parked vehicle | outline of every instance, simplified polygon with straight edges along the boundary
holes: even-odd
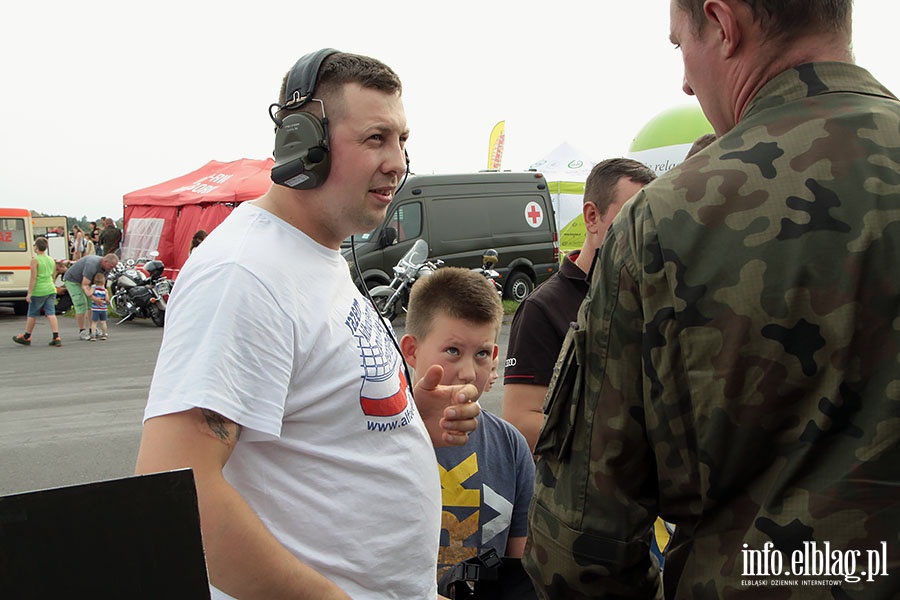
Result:
[[[107,286],[109,291],[109,306],[122,318],[117,324],[136,318],[150,318],[156,326],[163,327],[165,319],[166,302],[172,287],[172,282],[163,276],[164,265],[162,261],[156,260],[157,252],[152,252],[150,259],[142,258],[135,260],[131,259],[121,262],[110,272]]]
[[[0,302],[12,304],[16,315],[22,316],[27,314],[28,305],[26,298],[30,281],[30,267],[32,258],[34,258],[32,220],[30,210],[19,208],[0,208]]]
[[[393,269],[394,276],[389,285],[377,286],[370,290],[370,295],[375,306],[381,316],[392,321],[401,311],[405,313],[408,307],[410,289],[420,277],[428,276],[444,264],[440,261],[428,261],[428,243],[418,238]]]
[[[55,216],[53,217],[32,217],[33,234],[34,238],[41,236],[47,238],[49,247],[47,254],[56,260],[68,260],[70,257],[68,243],[68,237],[69,233],[66,216]]]
[[[406,183],[396,194],[383,222],[371,232],[353,238],[360,272],[356,272],[351,255],[351,239],[345,240],[342,250],[358,286],[370,288],[389,285],[392,279],[392,267],[406,254],[417,239],[425,239],[428,245],[428,256],[452,266],[479,268],[484,248],[495,248],[503,259],[495,268],[506,298],[521,301],[538,285],[559,269],[558,233],[547,182],[539,172],[483,172],[451,175],[410,175]]]

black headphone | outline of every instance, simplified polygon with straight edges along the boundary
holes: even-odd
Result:
[[[296,189],[311,189],[322,185],[328,176],[331,162],[328,134],[328,122],[323,101],[312,97],[315,90],[319,70],[324,60],[339,51],[331,48],[325,48],[301,57],[294,65],[287,77],[285,88],[285,105],[275,103],[269,106],[269,115],[276,126],[274,153],[275,163],[271,171],[271,178],[274,183]],[[294,112],[282,119],[276,116],[277,111],[298,109],[310,101],[320,102],[322,109],[322,119],[309,112]]]

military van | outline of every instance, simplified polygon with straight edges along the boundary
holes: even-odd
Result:
[[[20,208],[0,208],[0,303],[12,304],[16,315],[26,315],[28,307],[26,300],[31,274],[30,267],[32,258],[34,257],[33,242],[32,218],[29,210]]]
[[[395,196],[383,223],[371,232],[353,237],[361,278],[354,267],[349,238],[342,246],[342,253],[348,261],[357,285],[365,284],[369,288],[389,284],[393,276],[393,268],[418,238],[428,241],[430,259],[441,259],[446,265],[473,268],[481,266],[483,251],[493,249],[499,253],[499,261],[494,269],[499,272],[505,298],[521,301],[537,286],[559,269],[558,233],[547,184],[542,174],[537,172],[480,172],[465,174],[411,175]]]

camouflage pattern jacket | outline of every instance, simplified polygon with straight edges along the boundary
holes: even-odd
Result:
[[[900,598],[900,155],[900,102],[864,70],[849,64],[817,62],[785,71],[762,87],[735,128],[711,146],[646,187],[620,213],[603,245],[589,294],[564,345],[548,392],[547,418],[536,448],[538,460],[525,563],[543,598],[676,598],[681,599]],[[648,550],[651,526],[657,515],[677,525],[661,580]]]

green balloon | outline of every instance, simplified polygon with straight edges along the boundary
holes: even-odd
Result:
[[[708,121],[699,106],[683,106],[667,110],[652,118],[636,135],[630,147],[629,152],[638,152],[650,149],[686,144],[691,144],[702,135],[713,132],[713,128]]]

